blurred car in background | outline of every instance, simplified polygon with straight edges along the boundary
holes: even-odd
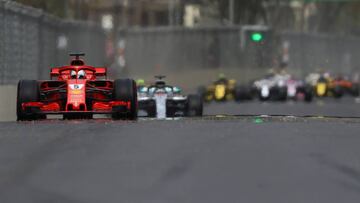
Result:
[[[359,96],[359,83],[356,81],[351,81],[345,77],[341,75],[337,76],[338,77],[333,77],[328,73],[312,73],[307,76],[306,81],[313,86],[315,94],[318,97],[329,97],[340,98],[347,94],[355,97]]]
[[[249,100],[258,99],[261,101],[286,101],[287,99],[298,100],[303,100],[308,102],[312,101],[313,97],[313,90],[311,86],[305,83],[305,81],[296,79],[289,74],[277,74],[271,73],[262,78],[249,83],[250,84],[237,84],[236,80],[232,79],[227,79],[221,75],[218,80],[214,82],[210,85],[206,87],[200,87],[198,91],[202,96],[206,102],[215,101],[229,101],[234,100],[238,102],[249,101]]]
[[[286,82],[287,78],[278,76],[276,75],[267,75],[267,76],[261,79],[256,81],[253,83],[253,87],[255,94],[258,98],[259,100],[264,101],[268,100],[281,101],[285,101],[287,98],[287,91]]]
[[[156,76],[156,80],[155,84],[148,86],[144,86],[138,90],[139,110],[146,112],[147,116],[150,117],[164,118],[169,117],[183,117],[202,116],[203,112],[203,105],[202,98],[197,95],[190,95],[186,96],[182,95],[181,89],[178,87],[167,85],[164,80],[165,76]]]
[[[343,89],[340,85],[340,83],[334,81],[334,80],[330,75],[326,75],[324,76],[320,76],[315,86],[315,91],[317,96],[320,97],[329,97],[340,98],[342,97],[344,93]]]
[[[344,94],[345,94],[356,97],[359,96],[359,83],[355,81],[351,81],[345,77],[340,75],[339,76],[332,80],[329,85],[331,90],[331,88],[339,87],[340,88],[339,93]]]
[[[236,100],[239,101],[246,99],[257,98],[261,101],[269,101],[267,100],[276,101],[285,101],[289,99],[294,100],[303,100],[308,102],[312,101],[313,97],[313,92],[311,86],[307,85],[304,81],[295,79],[295,78],[288,74],[269,74],[264,77],[260,79],[253,82],[247,87],[244,85],[236,88]]]
[[[198,94],[202,97],[205,102],[209,102],[213,101],[222,102],[234,100],[235,96],[234,96],[236,84],[236,80],[226,78],[224,74],[219,74],[219,78],[215,81],[206,87],[204,86],[199,87],[198,92]]]

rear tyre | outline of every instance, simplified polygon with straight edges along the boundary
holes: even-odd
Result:
[[[351,92],[352,96],[357,97],[358,97],[360,93],[359,89],[359,85],[357,84],[353,84],[352,89],[351,87]]]
[[[251,92],[251,88],[243,85],[242,85],[235,87],[234,93],[235,101],[239,102],[242,101],[246,100],[250,100],[252,99]]]
[[[206,95],[207,90],[205,86],[201,86],[199,87],[197,92],[199,96],[203,99],[207,96]]]
[[[38,102],[40,97],[40,92],[38,82],[34,80],[20,80],[18,84],[17,91],[17,119],[18,121],[31,120],[36,120],[42,118],[46,118],[46,116],[39,116],[38,112],[41,111],[38,109],[27,109],[23,110],[22,105],[23,103],[28,102]]]
[[[304,101],[306,102],[310,102],[312,101],[314,96],[313,87],[309,85],[308,85],[304,87]]]
[[[137,90],[136,85],[134,80],[128,79],[118,79],[114,81],[113,93],[113,97],[114,101],[121,101],[130,102],[130,110],[129,110],[125,108],[119,108],[117,107],[113,108],[112,118],[115,119],[125,119],[136,120],[138,115],[137,93]]]
[[[147,111],[147,117],[154,118],[156,117],[156,111],[155,111],[151,109],[152,110]]]
[[[333,90],[333,94],[335,98],[341,98],[343,95],[343,91],[342,87],[337,85],[338,86],[335,86]]]
[[[278,95],[277,100],[280,101],[286,101],[287,99],[287,87],[279,87],[278,90],[277,94],[278,93],[277,97]]]
[[[196,116],[202,116],[203,114],[203,102],[200,96],[196,95],[189,95],[187,101],[187,116],[191,117]]]
[[[147,111],[148,117],[155,118],[157,115],[156,103],[154,101],[153,104],[149,107]]]
[[[171,118],[175,117],[175,110],[171,108],[167,108],[166,112],[166,116],[167,118]]]

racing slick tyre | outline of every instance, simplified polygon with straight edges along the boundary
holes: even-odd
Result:
[[[197,91],[198,95],[202,98],[204,99],[206,96],[206,94],[207,90],[205,86],[200,86]]]
[[[358,84],[354,84],[351,88],[350,92],[351,90],[351,95],[355,97],[358,97],[360,95],[359,86]]]
[[[156,117],[156,109],[155,112],[152,108],[151,110],[148,110],[147,113],[147,117],[154,118]]]
[[[337,85],[337,87],[336,85],[332,91],[333,94],[335,98],[341,98],[343,95],[343,91],[342,87]]]
[[[239,102],[242,101],[246,100],[250,100],[252,99],[251,92],[251,88],[243,85],[239,85],[241,86],[237,86],[234,91],[234,95],[235,101]]]
[[[124,111],[124,108],[118,107],[114,107],[113,109],[112,118],[115,119],[125,119],[136,120],[137,118],[138,113],[137,94],[137,90],[135,81],[130,79],[118,79],[114,81],[113,94],[113,99],[116,101],[126,101],[131,103],[130,107],[130,111]]]
[[[156,103],[154,100],[149,107],[146,112],[147,112],[147,116],[153,118],[155,118],[157,116],[157,112]]]
[[[167,108],[166,113],[166,117],[171,118],[172,118],[176,116],[175,114],[175,110],[170,108]]]
[[[270,100],[270,97],[271,95],[264,97],[266,96],[261,95],[261,91],[260,93],[259,91],[258,96],[259,101],[264,102]]]
[[[277,89],[277,100],[280,101],[286,101],[287,99],[287,87],[280,87],[278,88]]]
[[[186,115],[190,117],[195,116],[202,116],[203,114],[203,102],[200,96],[196,95],[189,95],[187,99],[187,110]]]
[[[303,91],[304,95],[304,101],[306,102],[310,102],[312,101],[314,96],[313,87],[309,85],[308,85],[304,87],[304,93]]]
[[[39,119],[46,118],[46,116],[40,116],[38,113],[39,109],[33,108],[28,109],[24,110],[21,105],[25,102],[37,102],[39,101],[40,93],[39,86],[36,80],[20,80],[17,87],[17,119],[18,121],[31,120],[35,120]]]

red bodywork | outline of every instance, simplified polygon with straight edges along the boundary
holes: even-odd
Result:
[[[331,86],[339,86],[343,88],[350,89],[353,87],[353,82],[349,81],[350,80],[340,79],[335,79],[335,80],[331,82]]]
[[[115,101],[112,99],[113,91],[113,80],[106,80],[106,68],[100,67],[94,67],[85,65],[83,60],[79,59],[73,59],[70,66],[57,67],[51,69],[50,76],[51,80],[45,81],[39,81],[40,93],[40,102],[30,102],[22,103],[23,110],[30,108],[38,108],[40,113],[47,114],[85,113],[94,114],[106,114],[112,112],[113,107],[121,107],[126,111],[130,111],[131,105],[131,101]],[[77,77],[80,71],[86,74],[81,78]],[[71,73],[76,73],[76,77],[72,77]],[[101,77],[104,79],[97,79]]]

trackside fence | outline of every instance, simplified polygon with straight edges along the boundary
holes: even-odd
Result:
[[[285,58],[287,60],[289,69],[302,76],[317,69],[329,70],[335,73],[343,73],[347,74],[360,71],[360,39],[355,37],[337,36],[327,34],[283,32],[268,36],[266,47],[242,46],[244,37],[241,36],[241,26],[216,26],[214,27],[197,27],[193,28],[173,27],[138,28],[120,29],[114,45],[115,60],[112,67],[119,77],[121,70],[126,69],[133,77],[140,73],[152,74],[184,71],[190,75],[191,72],[224,69],[238,70],[239,73],[264,72],[269,68],[273,67]],[[19,79],[48,79],[49,67],[68,64],[68,53],[77,51],[86,53],[86,61],[90,64],[96,66],[102,66],[107,63],[105,54],[106,44],[106,35],[101,27],[93,23],[63,20],[50,15],[40,10],[29,7],[7,0],[0,0],[0,85],[16,84]]]
[[[76,51],[86,52],[86,59],[89,63],[102,66],[105,62],[105,35],[102,29],[97,25],[85,22],[66,21],[47,14],[40,10],[29,7],[10,1],[0,0],[0,84],[16,84],[19,79],[48,79],[49,67],[61,65],[68,63],[68,53]]]

